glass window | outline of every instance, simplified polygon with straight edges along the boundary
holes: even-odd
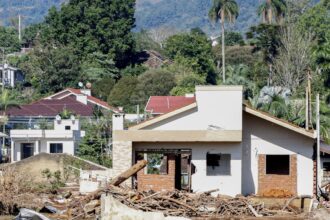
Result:
[[[206,157],[207,169],[207,176],[214,176],[227,175],[231,175],[231,168],[230,164],[231,160],[231,155],[229,154],[213,154],[207,153]]]
[[[63,144],[61,143],[51,143],[50,146],[50,153],[63,153]]]
[[[65,126],[65,130],[71,130],[71,126]]]

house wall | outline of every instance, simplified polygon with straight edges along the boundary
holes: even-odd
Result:
[[[306,194],[307,195],[313,195],[313,160],[312,160],[314,140],[279,126],[247,113],[243,113],[243,143],[242,162],[243,166],[242,173],[242,190],[243,194],[258,194],[258,159],[259,155],[296,155],[297,165],[297,194],[300,195]],[[283,185],[283,183],[274,182],[272,186],[277,187]]]
[[[196,169],[196,173],[192,175],[192,184],[191,184],[193,192],[201,192],[206,191],[212,189],[218,189],[220,191],[216,193],[234,196],[241,193],[241,171],[242,167],[241,160],[241,153],[242,151],[240,143],[133,143],[133,150],[152,149],[191,149],[192,153],[192,159],[191,163],[195,165]],[[231,154],[231,160],[230,164],[231,168],[231,175],[213,176],[207,176],[206,169],[207,169],[206,160],[206,154],[209,153],[216,153]]]
[[[17,140],[13,139],[14,143],[14,161],[19,161],[21,158],[21,144],[24,143],[29,143],[34,144],[34,155],[35,155],[42,152],[47,153],[51,152],[50,151],[50,143],[62,143],[63,145],[63,153],[74,155],[75,153],[75,145],[73,140],[55,140],[57,139],[38,140],[38,144],[39,146],[38,150],[36,149],[37,143],[36,145],[36,140]]]
[[[80,124],[79,120],[73,120],[67,119],[63,120],[63,119],[59,121],[54,120],[54,130],[56,130],[60,132],[61,131],[65,131],[65,126],[70,126],[71,130],[79,131],[80,129]]]
[[[148,126],[143,129],[160,130],[209,130],[211,125],[216,130],[242,130],[242,87],[222,87],[220,86],[212,87],[196,87],[196,100],[198,107],[172,117],[152,125]]]

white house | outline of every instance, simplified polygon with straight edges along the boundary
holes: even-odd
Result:
[[[171,111],[124,130],[122,126],[124,115],[120,114],[114,114],[113,139],[113,169],[114,175],[118,174],[128,168],[138,160],[147,159],[149,163],[147,168],[140,172],[131,180],[126,183],[141,190],[169,190],[186,188],[195,192],[218,189],[220,194],[234,195],[241,194],[253,194],[266,195],[277,190],[292,195],[313,195],[315,182],[313,170],[315,162],[315,152],[314,147],[316,135],[314,131],[304,129],[243,104],[242,86],[197,86],[195,95],[196,101],[180,108]]]
[[[18,69],[10,66],[7,64],[2,64],[4,65],[0,65],[0,84],[6,87],[15,87],[18,82],[23,82],[24,80],[24,76],[22,72]]]
[[[73,118],[66,120],[54,120],[54,129],[50,130],[45,130],[41,129],[31,130],[26,129],[24,130],[16,130],[14,129],[10,131],[11,145],[11,161],[14,162],[27,158],[31,156],[39,154],[40,152],[49,153],[66,153],[71,155],[75,155],[78,144],[82,137],[84,137],[85,133],[84,131],[81,131],[80,126],[79,120]]]

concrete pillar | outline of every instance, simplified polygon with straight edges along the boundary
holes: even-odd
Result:
[[[39,153],[39,142],[37,139],[35,142],[34,151],[34,155],[38,155]]]
[[[18,146],[17,153],[16,158],[17,156],[16,161],[20,161],[21,159],[22,143],[21,145],[21,142]]]
[[[124,114],[120,113],[116,114],[113,114],[112,119],[112,129],[115,130],[124,130]]]
[[[114,177],[118,175],[124,171],[128,169],[133,165],[133,161],[132,159],[133,155],[132,142],[130,141],[114,141],[113,143],[113,147],[112,151],[113,155],[113,175]],[[131,186],[132,180],[131,182],[131,178],[124,182],[127,186]]]
[[[14,155],[15,151],[15,143],[12,139],[11,142],[11,161],[12,163],[16,161],[15,160],[14,156],[15,154]]]

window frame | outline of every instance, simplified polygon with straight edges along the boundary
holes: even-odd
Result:
[[[49,153],[52,154],[62,154],[63,153],[63,143],[49,143]],[[52,145],[56,145],[54,146],[56,147],[60,146],[61,148],[61,150],[62,152],[52,152]]]
[[[205,159],[206,165],[206,176],[232,176],[232,165],[231,163],[232,159],[232,155],[229,153],[213,153],[207,152],[206,155],[206,161]],[[208,170],[211,169],[215,170],[213,169],[215,168],[210,168],[211,166],[207,164],[209,164],[208,159],[208,155],[216,155],[220,157],[220,158],[218,161],[219,165],[216,167],[220,167],[217,169],[222,169],[221,166],[221,160],[225,161],[225,163],[229,163],[225,165],[229,166],[224,168],[229,170],[219,170],[218,173],[212,173]],[[228,157],[228,160],[221,159],[225,154],[225,157]]]

